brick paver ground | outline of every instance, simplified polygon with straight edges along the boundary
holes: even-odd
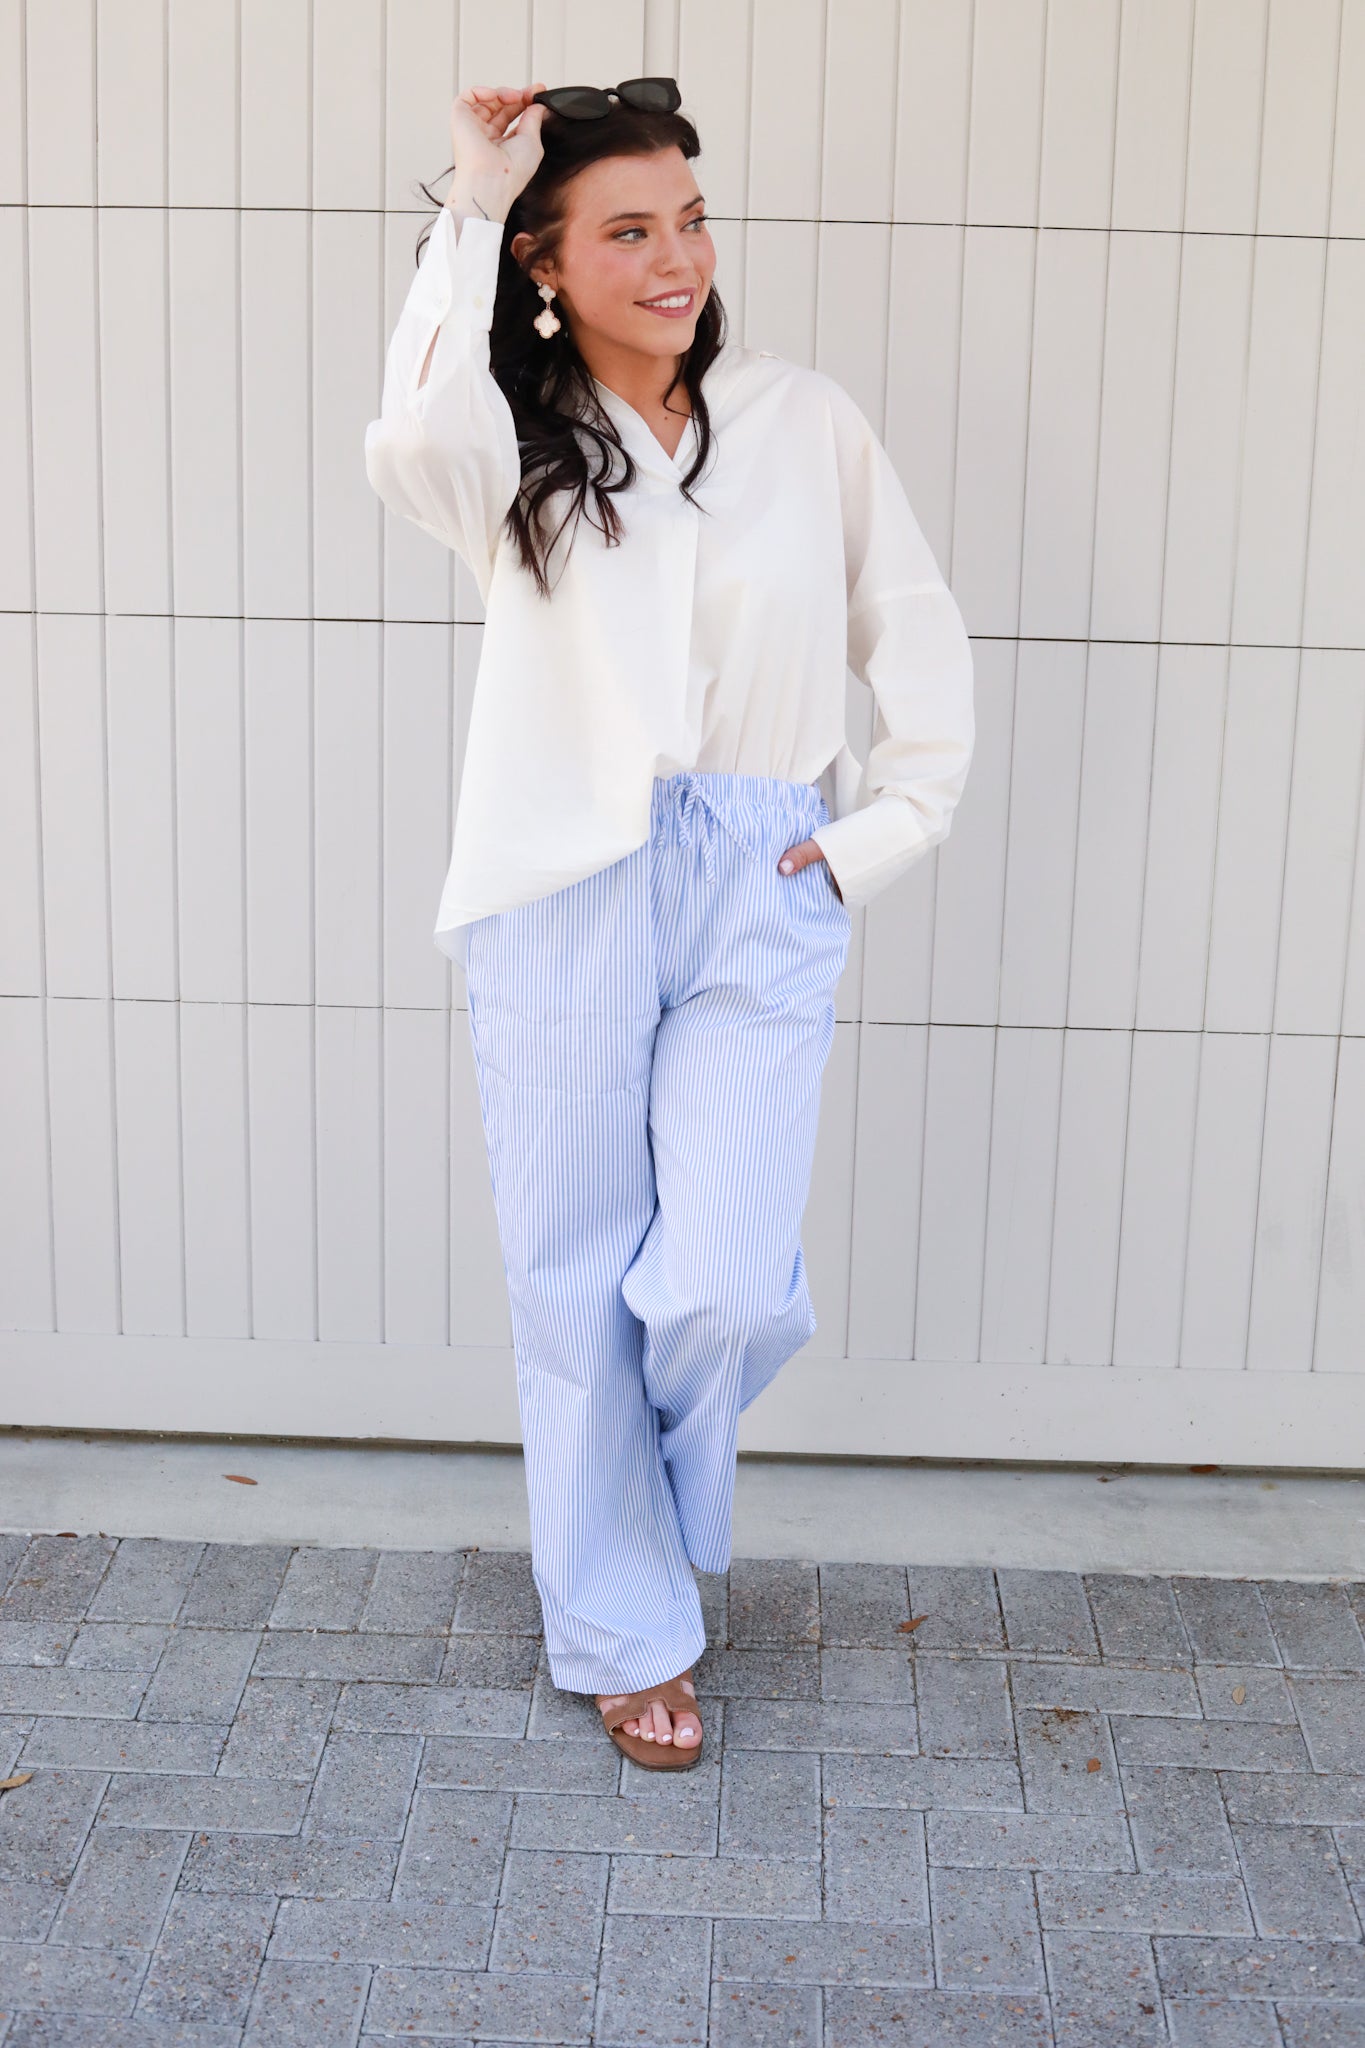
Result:
[[[1148,2048],[1344,2048],[1365,2043],[1365,1586],[737,1561],[726,1578],[699,1576],[711,1645],[695,1674],[708,1732],[705,1762],[683,1775],[640,1771],[609,1745],[590,1702],[549,1684],[527,1557],[495,1552],[424,1553],[0,1535],[0,1774],[32,1774],[0,1797],[0,2043],[3,2048],[331,2048],[364,2042],[540,2041],[631,2048],[901,2044],[901,2048]]]

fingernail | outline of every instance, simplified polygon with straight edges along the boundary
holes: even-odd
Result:
[[[789,873],[793,870],[793,862],[785,859],[779,863],[782,872]]]

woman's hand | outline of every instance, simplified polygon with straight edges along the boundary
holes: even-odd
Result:
[[[798,872],[812,860],[825,860],[824,852],[817,841],[809,838],[784,852],[779,862],[780,871],[788,874]],[[842,893],[831,871],[829,877],[831,887],[842,903]]]
[[[469,88],[457,97],[451,110],[451,134],[456,187],[466,194],[476,191],[487,206],[490,193],[503,201],[497,216],[505,220],[507,211],[534,174],[544,155],[539,133],[547,108],[542,104],[532,104],[534,92],[545,89],[543,82],[522,88]]]

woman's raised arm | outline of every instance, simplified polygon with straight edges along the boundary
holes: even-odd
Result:
[[[451,109],[455,172],[450,192],[433,227],[387,348],[380,415],[365,431],[365,459],[369,481],[388,508],[447,545],[466,561],[486,597],[499,530],[520,483],[520,462],[512,413],[489,365],[489,341],[507,211],[542,159],[539,132],[543,108],[529,103],[535,88],[469,88]]]

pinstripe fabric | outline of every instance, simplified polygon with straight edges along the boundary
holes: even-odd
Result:
[[[748,775],[686,771],[653,781],[649,840],[616,863],[536,900],[474,920],[468,932],[467,979],[471,1036],[511,1312],[531,1523],[533,1572],[542,1603],[548,1660],[557,1687],[591,1693],[631,1691],[689,1668],[706,1644],[693,1568],[716,1573],[728,1567],[738,1416],[815,1330],[800,1233],[814,1151],[821,1079],[834,1034],[834,989],[846,960],[851,918],[820,861],[783,876],[776,861],[829,816],[816,785]]]

